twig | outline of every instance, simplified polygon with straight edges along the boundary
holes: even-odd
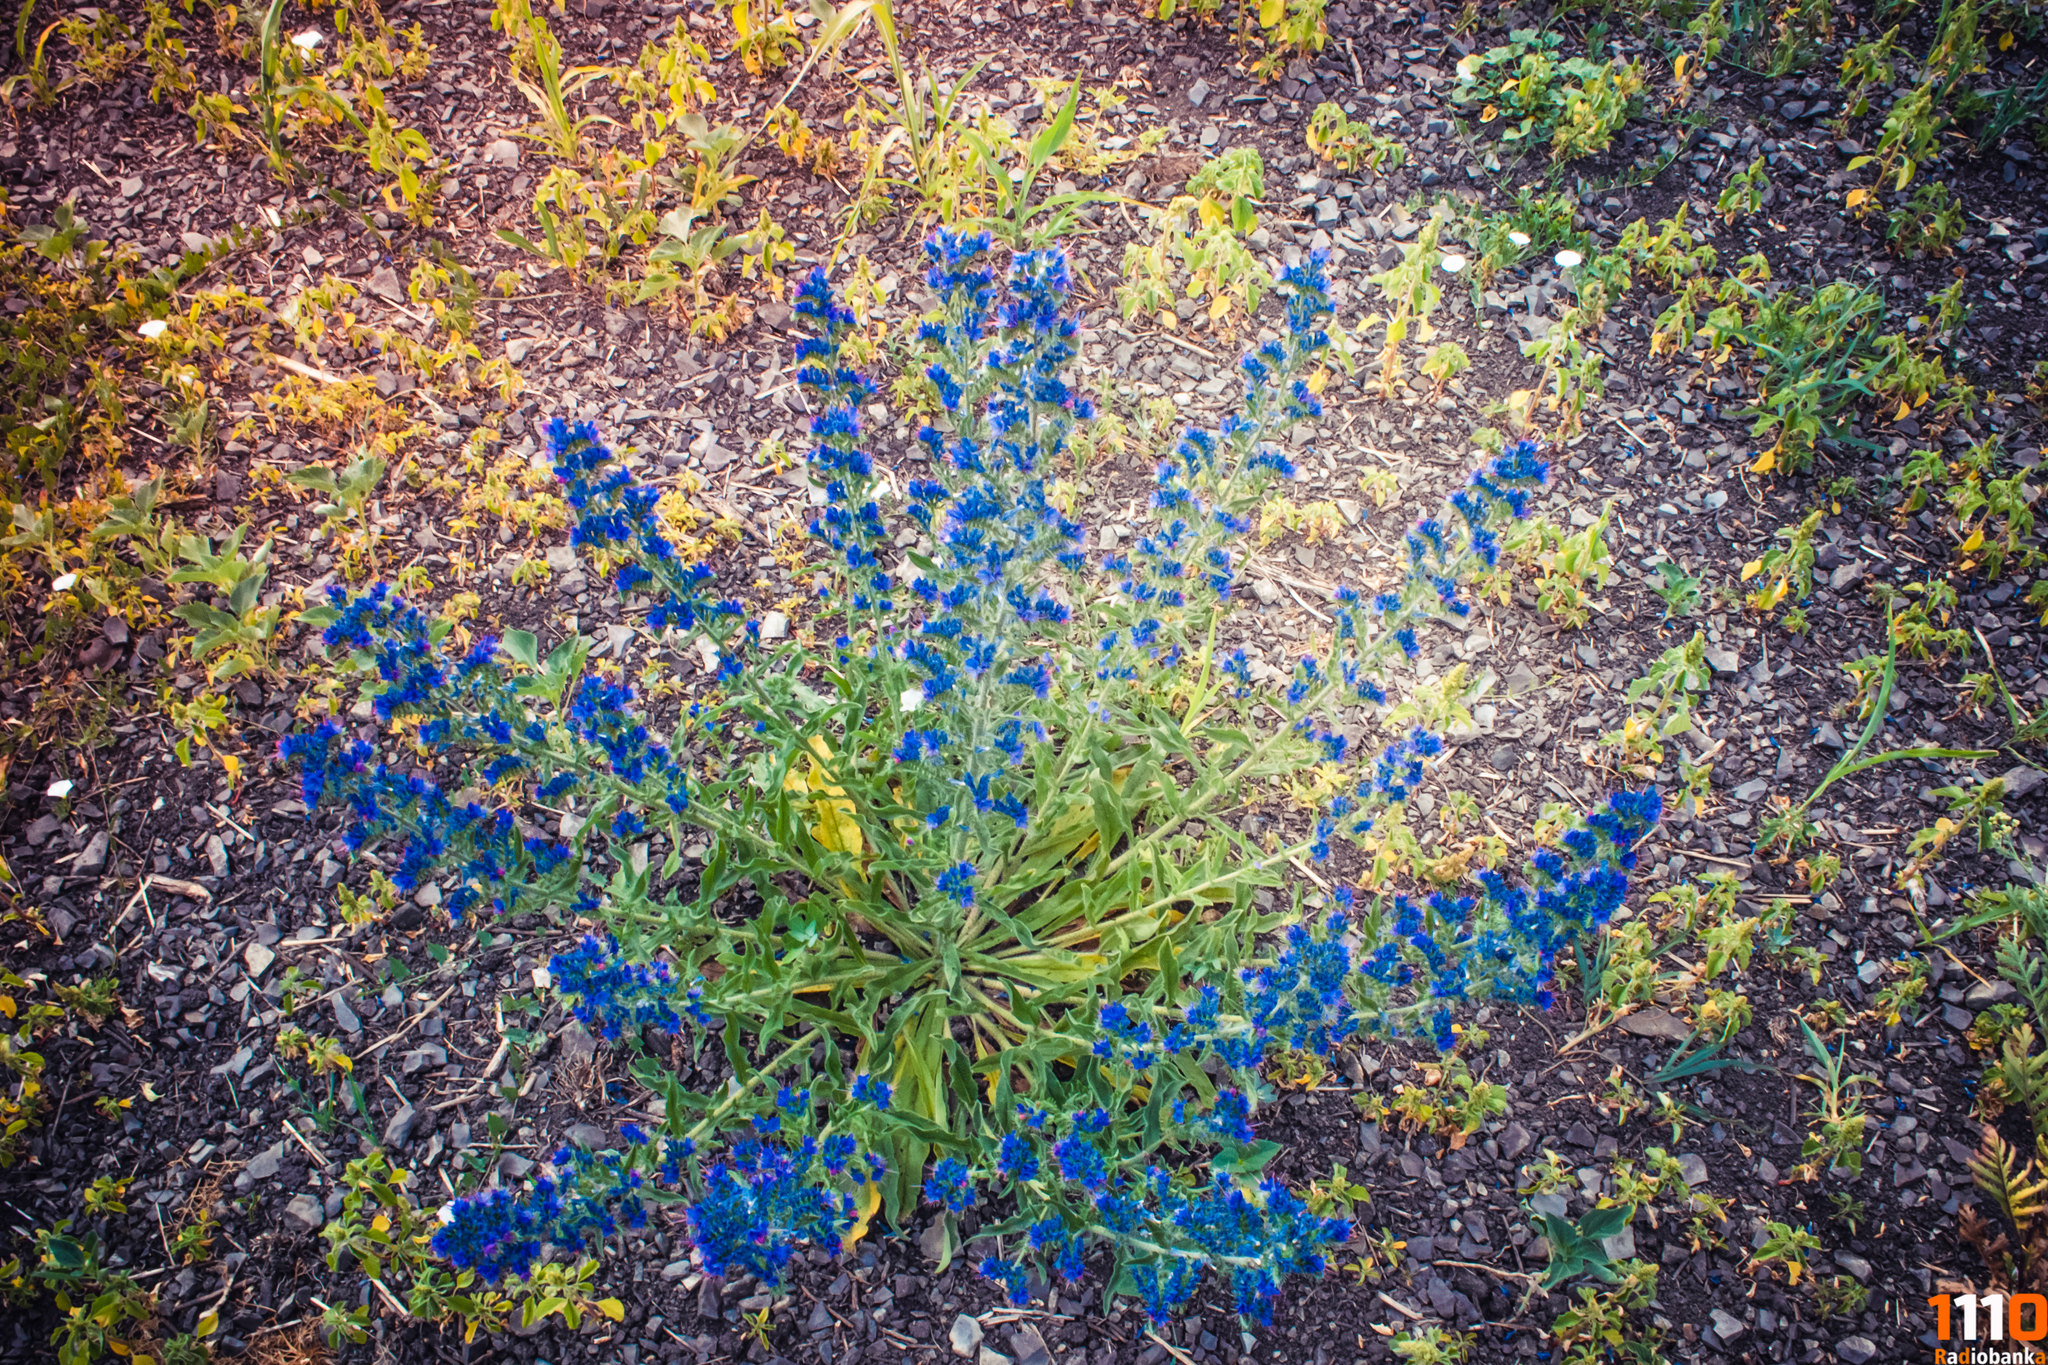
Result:
[[[228,825],[250,842],[255,842],[255,837],[238,823],[220,806],[209,802],[206,807],[208,811]]]
[[[1432,1261],[1431,1265],[1446,1265],[1479,1270],[1504,1278],[1534,1283],[1539,1281],[1540,1277],[1521,1272],[1509,1271],[1479,1263],[1459,1260],[1437,1258]]]
[[[332,1165],[331,1159],[320,1153],[296,1128],[288,1119],[281,1122],[284,1131],[304,1147],[323,1170]]]
[[[1147,1327],[1145,1335],[1183,1365],[1195,1365],[1193,1358],[1158,1335],[1155,1330]]]
[[[401,1037],[430,1014],[457,988],[452,984],[448,989],[397,1030],[359,1055],[358,1060],[373,1055]]]
[[[349,380],[322,369],[309,365],[287,356],[272,355],[266,358],[280,367],[307,378],[332,385],[346,385]]]
[[[1376,1291],[1376,1297],[1382,1302],[1411,1320],[1420,1321],[1425,1315],[1419,1311],[1403,1304],[1382,1291]]]
[[[1557,1051],[1560,1055],[1574,1048],[1578,1045],[1601,1033],[1634,1011],[1628,1010],[1617,1013],[1599,1025],[1588,1029],[1564,1043]]]

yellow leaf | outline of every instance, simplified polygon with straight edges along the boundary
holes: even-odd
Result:
[[[1231,307],[1230,295],[1219,293],[1211,301],[1208,311],[1209,316],[1212,322],[1220,321],[1228,315]]]
[[[1330,371],[1321,368],[1306,381],[1309,389],[1312,394],[1320,395],[1326,387],[1330,377]]]
[[[1175,313],[1170,309],[1162,309],[1160,316],[1160,323],[1167,331],[1176,331],[1178,326],[1178,319]]]
[[[1259,19],[1262,27],[1270,29],[1279,23],[1285,12],[1285,0],[1260,0]]]
[[[2014,46],[2016,39],[2012,32],[2008,31],[2001,34],[1999,41],[1999,47],[2001,51],[2008,51]]]
[[[1479,120],[1482,124],[1489,123],[1498,117],[1498,110],[1496,106],[1489,104],[1482,109]]]
[[[615,1322],[622,1322],[624,1314],[623,1304],[618,1298],[611,1297],[596,1301],[595,1307],[606,1317]]]
[[[862,1188],[860,1214],[842,1238],[842,1254],[849,1252],[867,1232],[872,1218],[881,1206],[881,1197],[878,1182],[866,1182]]]
[[[1804,1266],[1799,1261],[1789,1261],[1787,1265],[1789,1286],[1796,1287]]]
[[[1915,171],[1915,164],[1909,161],[1902,165],[1898,173],[1895,188],[1902,191],[1912,179]]]
[[[373,1232],[381,1233],[389,1231],[390,1222],[387,1216],[380,1214],[372,1221],[371,1228]]]
[[[1747,581],[1761,571],[1762,565],[1762,559],[1756,559],[1745,564],[1741,570],[1740,576],[1742,581]]]
[[[1985,537],[1981,524],[1966,540],[1959,548],[1959,553],[1967,554],[1975,551],[1983,545]]]
[[[1674,80],[1683,82],[1686,69],[1690,61],[1690,53],[1681,53],[1674,62],[1673,72]]]
[[[193,1332],[194,1337],[203,1338],[212,1334],[218,1329],[218,1318],[216,1313],[209,1313],[200,1319]]]
[[[1844,204],[1845,208],[1854,209],[1864,202],[1868,197],[1868,189],[1860,187],[1851,190],[1845,195]]]
[[[1776,467],[1776,451],[1774,449],[1762,453],[1752,467],[1752,472],[1763,473],[1772,472]]]
[[[0,995],[0,1013],[4,1013],[8,1019],[16,1018],[17,1008],[16,1003],[11,996]]]
[[[1912,410],[1912,406],[1909,402],[1902,400],[1897,411],[1894,415],[1893,421],[1896,422],[1904,419],[1909,416]]]

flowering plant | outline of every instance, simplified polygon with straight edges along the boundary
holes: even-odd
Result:
[[[1282,672],[1227,642],[1254,509],[1291,466],[1277,438],[1314,415],[1329,306],[1319,257],[1285,272],[1286,330],[1244,359],[1244,409],[1212,431],[1190,429],[1154,475],[1151,532],[1092,562],[1047,481],[1089,405],[1063,379],[1080,337],[1059,252],[1017,253],[1000,289],[987,237],[938,233],[926,247],[942,308],[923,325],[946,418],[919,434],[916,476],[899,480],[866,447],[861,413],[875,386],[844,362],[851,318],[815,273],[797,296],[817,335],[798,346],[799,378],[818,401],[812,468],[823,652],[774,639],[673,550],[649,488],[588,424],[553,423],[548,438],[585,550],[649,627],[699,642],[716,683],[657,739],[624,680],[571,638],[547,654],[522,631],[454,649],[448,629],[381,588],[307,615],[375,677],[374,708],[490,796],[464,803],[327,724],[282,746],[304,766],[305,797],[345,802],[353,847],[389,846],[401,889],[439,876],[451,915],[560,904],[603,922],[614,936],[556,959],[555,978],[580,1017],[612,1038],[646,1024],[718,1032],[734,1080],[715,1096],[696,1095],[644,1058],[637,1074],[665,1097],[667,1132],[600,1159],[565,1152],[549,1180],[518,1198],[496,1192],[451,1210],[444,1254],[494,1275],[523,1271],[538,1240],[569,1242],[656,1197],[683,1199],[706,1266],[775,1278],[794,1243],[938,1205],[944,1255],[978,1235],[983,1271],[1021,1295],[1035,1266],[1075,1278],[1099,1248],[1114,1260],[1107,1287],[1168,1314],[1210,1269],[1231,1282],[1240,1312],[1266,1318],[1286,1274],[1320,1270],[1322,1248],[1347,1232],[1259,1173],[1275,1151],[1252,1130],[1269,1048],[1328,1048],[1360,1029],[1448,1034],[1450,1004],[1488,994],[1542,1000],[1557,952],[1613,912],[1656,798],[1619,796],[1516,885],[1488,871],[1474,896],[1395,897],[1360,912],[1346,892],[1314,933],[1298,896],[1273,911],[1290,860],[1324,861],[1417,787],[1442,743],[1417,729],[1368,759],[1297,837],[1267,848],[1233,826],[1270,778],[1349,758],[1359,710],[1386,705],[1380,670],[1419,653],[1418,630],[1468,613],[1460,581],[1496,560],[1498,527],[1524,513],[1546,470],[1528,441],[1494,459],[1407,537],[1401,585],[1371,598],[1339,588],[1327,640]],[[518,817],[542,805],[566,812],[556,838]]]

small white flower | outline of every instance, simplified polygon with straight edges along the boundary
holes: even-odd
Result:
[[[309,53],[319,46],[323,39],[323,35],[316,30],[310,29],[295,36],[291,41],[293,45],[302,51]]]
[[[1570,249],[1565,249],[1558,252],[1554,258],[1555,265],[1563,269],[1571,269],[1581,264],[1583,260],[1581,254]]]
[[[63,799],[69,797],[74,789],[74,782],[69,779],[61,779],[52,783],[47,790],[47,797],[54,799]]]
[[[441,1206],[437,1213],[438,1221],[444,1225],[452,1224],[455,1217],[455,1204],[453,1200]]]
[[[54,579],[51,585],[53,591],[59,592],[68,591],[78,583],[80,577],[75,573],[66,573]]]
[[[1517,230],[1508,232],[1508,240],[1518,248],[1525,248],[1531,243],[1530,235]]]
[[[137,329],[140,335],[147,339],[153,340],[163,335],[168,329],[168,324],[165,320],[157,319],[152,319],[141,324]]]
[[[924,700],[924,694],[921,687],[912,687],[904,690],[899,699],[902,710],[906,715],[917,710]]]
[[[1468,263],[1463,255],[1455,254],[1447,254],[1440,260],[1440,267],[1445,273],[1456,274],[1462,271]]]

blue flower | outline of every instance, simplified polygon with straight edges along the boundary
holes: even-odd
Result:
[[[975,1195],[970,1172],[964,1163],[955,1158],[945,1158],[938,1162],[922,1188],[927,1201],[941,1204],[949,1210],[957,1212],[973,1207]]]
[[[963,907],[973,906],[975,899],[977,870],[971,862],[962,861],[939,875],[936,885],[939,892],[950,897]]]

